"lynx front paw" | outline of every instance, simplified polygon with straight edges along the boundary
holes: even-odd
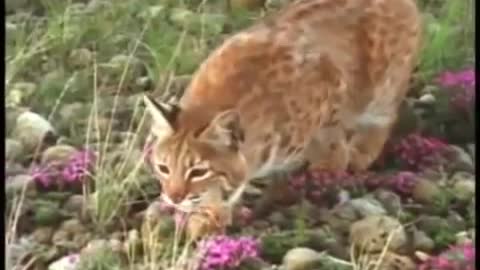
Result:
[[[214,234],[220,234],[225,232],[225,229],[229,221],[229,213],[225,209],[221,209],[217,207],[203,207],[197,211],[191,214],[188,219],[186,228],[187,232],[187,236],[190,240],[195,241],[207,236]]]

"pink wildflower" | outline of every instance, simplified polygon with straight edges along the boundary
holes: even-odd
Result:
[[[451,106],[458,110],[464,111],[471,108],[474,104],[475,100],[475,71],[472,69],[467,69],[457,72],[445,72],[438,77],[436,81],[443,87],[447,88],[448,92],[451,96],[450,102]]]
[[[68,183],[76,182],[81,180],[89,174],[95,160],[95,156],[92,151],[85,150],[83,151],[78,151],[74,154],[72,156],[69,161],[63,164],[51,163],[33,167],[30,173],[35,181],[43,187],[49,187],[57,181],[64,181]]]
[[[460,245],[451,247],[447,250],[435,257],[432,257],[421,265],[420,264],[419,269],[424,270],[462,270],[475,269],[475,248],[472,243],[468,243]]]
[[[417,181],[417,176],[415,173],[408,171],[401,171],[397,173],[390,179],[390,184],[394,190],[404,194],[410,194],[415,185],[416,179]]]
[[[67,182],[74,182],[79,181],[89,175],[94,163],[96,158],[93,152],[86,150],[84,151],[79,151],[72,156],[65,166],[62,171],[62,178]]]
[[[413,133],[404,138],[397,144],[393,146],[392,153],[395,157],[399,161],[408,168],[417,171],[433,166],[448,154],[448,145],[442,141],[436,138],[423,136],[419,134]]]
[[[35,182],[39,184],[43,187],[48,187],[54,182],[56,177],[58,174],[57,169],[56,171],[54,167],[47,165],[45,166],[35,166],[31,169],[30,174],[33,178]]]
[[[239,266],[245,259],[258,257],[259,253],[259,242],[251,237],[241,237],[237,239],[222,235],[223,236],[217,236],[204,240],[199,243],[198,248],[202,253],[200,264],[198,270],[229,270]]]
[[[448,71],[441,74],[440,75],[436,80],[441,86],[447,88],[452,87],[471,88],[475,88],[475,70],[471,68],[470,69],[460,70],[462,71],[454,72]]]

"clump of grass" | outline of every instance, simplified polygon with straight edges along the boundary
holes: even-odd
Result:
[[[419,74],[422,79],[429,81],[437,74],[441,71],[451,69],[458,69],[474,59],[474,0],[467,0],[465,1],[428,1],[424,3],[425,16],[424,45],[420,58]]]
[[[80,261],[76,269],[95,270],[124,270],[122,259],[119,255],[109,248],[101,248],[94,254],[87,256],[81,256]]]

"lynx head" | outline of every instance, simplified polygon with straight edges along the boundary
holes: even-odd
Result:
[[[191,206],[199,202],[201,196],[212,186],[219,186],[223,189],[229,190],[246,177],[247,168],[244,156],[239,152],[239,147],[243,140],[243,134],[238,113],[234,110],[228,110],[212,115],[201,109],[182,109],[179,105],[167,103],[157,102],[146,95],[144,99],[147,110],[152,117],[151,133],[155,139],[150,159],[154,170],[161,184],[163,192],[162,197],[166,202],[186,211],[191,210]]]

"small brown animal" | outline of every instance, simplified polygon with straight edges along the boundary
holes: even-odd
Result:
[[[229,38],[209,56],[199,68],[178,104],[161,103],[145,97],[146,107],[153,118],[152,133],[155,139],[152,161],[162,185],[164,199],[182,209],[191,210],[194,204],[207,200],[209,196],[202,196],[208,188],[221,190],[227,205],[233,206],[240,198],[250,179],[266,176],[273,172],[292,170],[307,161],[315,169],[363,170],[368,168],[379,155],[397,117],[399,106],[407,93],[409,80],[419,51],[421,32],[420,14],[414,0],[298,0],[287,5],[276,14]]]

